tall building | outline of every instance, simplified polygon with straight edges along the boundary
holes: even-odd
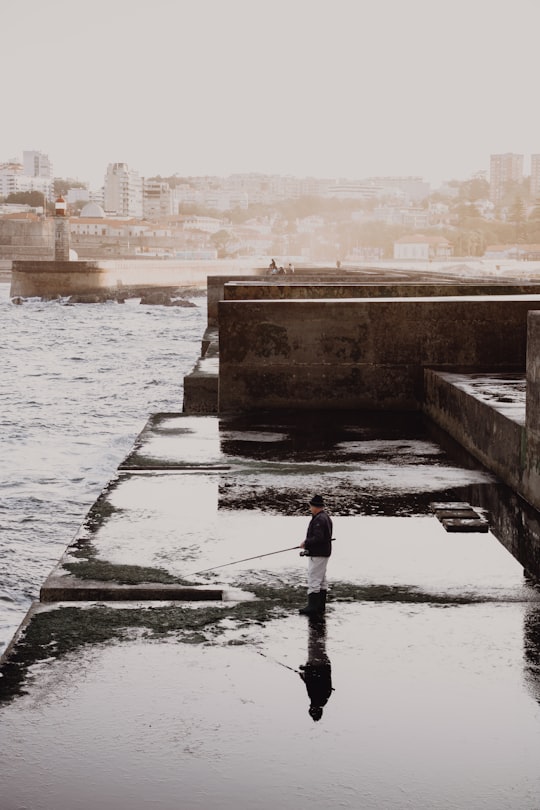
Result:
[[[23,151],[23,173],[30,177],[41,177],[52,178],[53,174],[52,165],[48,155],[39,151]]]
[[[147,219],[156,219],[165,218],[174,213],[173,208],[173,193],[168,183],[164,182],[149,180],[143,180],[143,205],[144,217]]]
[[[531,166],[530,189],[531,196],[534,202],[540,195],[540,154],[533,154],[531,157]]]
[[[53,199],[53,183],[52,176],[42,175],[30,175],[25,172],[23,165],[14,160],[0,164],[0,197],[7,197],[11,194],[22,192],[38,192],[43,195],[48,200]]]
[[[510,183],[520,183],[523,179],[523,155],[512,153],[490,155],[490,200],[498,205],[503,199],[508,189]]]
[[[108,165],[104,186],[104,206],[106,211],[122,216],[142,218],[143,214],[143,182],[137,171],[129,170],[127,163],[112,163]]]

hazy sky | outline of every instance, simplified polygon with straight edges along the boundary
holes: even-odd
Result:
[[[512,151],[528,154],[540,152],[539,56],[540,0],[145,0],[1,0],[0,11],[2,70],[1,91],[0,160],[21,156],[24,148],[49,152],[57,176],[74,176],[100,186],[108,163],[122,160],[142,174],[225,174],[253,171],[298,175],[363,177],[380,174],[419,174],[433,182],[454,177],[463,178],[489,166],[489,153]]]

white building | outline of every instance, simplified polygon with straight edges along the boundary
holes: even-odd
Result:
[[[39,151],[23,151],[23,171],[25,175],[32,177],[43,177],[52,179],[53,175],[52,163],[51,162],[48,155]]]
[[[521,183],[523,176],[523,154],[506,153],[504,154],[492,154],[490,157],[490,197],[491,201],[498,205],[502,202],[510,184],[515,183]]]
[[[53,196],[53,182],[51,177],[41,176],[35,176],[24,174],[23,165],[15,161],[11,161],[0,165],[0,197],[6,197],[11,194],[15,193],[36,191],[44,195],[47,200],[51,200]]]
[[[418,202],[428,197],[430,193],[430,184],[426,182],[419,176],[390,176],[386,177],[374,177],[368,178],[366,182],[381,189],[383,195],[397,196],[414,202]]]
[[[159,219],[163,217],[167,217],[176,212],[174,205],[174,198],[172,190],[167,182],[148,180],[143,180],[143,209],[144,217],[148,219]]]
[[[399,239],[394,242],[394,259],[422,260],[439,259],[443,259],[452,256],[453,250],[449,241],[443,237],[437,236],[428,236],[420,234],[409,235]]]
[[[534,202],[540,195],[540,154],[531,154],[531,165],[530,188],[531,197],[532,197]]]
[[[107,169],[104,187],[104,206],[106,211],[122,216],[133,217],[143,217],[143,182],[138,172],[129,169],[127,163],[110,163]]]

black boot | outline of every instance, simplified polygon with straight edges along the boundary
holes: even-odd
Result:
[[[308,593],[308,601],[307,605],[303,608],[299,610],[300,615],[314,616],[319,614],[320,610],[320,593]]]
[[[319,612],[320,614],[324,614],[326,609],[327,594],[327,590],[325,590],[321,589],[319,595],[320,595]]]

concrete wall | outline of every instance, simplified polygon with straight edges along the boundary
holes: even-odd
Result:
[[[426,369],[424,373],[425,386],[423,407],[428,416],[508,485],[518,491],[522,489],[522,477],[525,466],[525,428],[495,409],[487,403],[458,388],[443,372]]]
[[[355,272],[347,272],[333,268],[302,267],[296,270],[294,275],[284,276],[273,276],[269,274],[267,266],[251,269],[250,275],[237,276],[227,276],[222,274],[218,276],[208,276],[208,326],[217,326],[219,317],[218,304],[225,299],[225,285],[231,284],[240,286],[260,283],[262,285],[261,292],[256,298],[274,298],[273,291],[298,284],[302,286],[306,283],[316,288],[332,279],[332,283],[337,286],[358,278],[361,271]],[[249,292],[244,296],[239,295],[238,298],[249,298]],[[271,294],[264,296],[264,290],[270,290]],[[330,298],[328,294],[323,298]],[[301,298],[307,296],[297,295]]]
[[[532,311],[528,313],[527,332],[526,373],[527,377],[525,426],[521,426],[478,399],[457,388],[439,371],[426,370],[424,410],[431,418],[514,490],[536,508],[540,510],[540,312]]]
[[[487,298],[414,298],[365,300],[223,301],[219,304],[220,358],[219,411],[286,407],[315,409],[328,407],[378,409],[419,409],[423,399],[423,369],[430,366],[496,370],[519,370],[525,368],[528,309],[540,309],[540,297],[496,296]]]
[[[5,219],[0,219],[0,258],[12,260],[25,260],[54,259],[54,247],[55,237],[53,220],[50,218],[37,221],[32,221]]]
[[[353,281],[349,275],[338,283],[331,281],[299,281],[289,279],[285,282],[266,280],[227,280],[224,284],[222,300],[278,300],[342,298],[385,298],[458,296],[462,295],[477,296],[531,294],[540,294],[540,284],[476,283],[465,282],[459,283],[442,283],[435,281],[422,284],[396,281],[386,284],[376,282],[366,283],[360,280]]]
[[[490,530],[536,581],[540,583],[540,513],[513,491],[505,486],[499,484],[489,487],[484,486],[472,487],[471,504],[485,508],[489,514]]]
[[[35,296],[48,298],[73,294],[99,292],[109,288],[115,288],[120,284],[124,285],[206,287],[208,274],[230,276],[242,268],[242,261],[233,260],[211,261],[149,260],[139,260],[58,262],[50,261],[17,261],[13,262],[11,296],[31,297]]]
[[[523,479],[523,490],[527,499],[540,509],[540,313],[530,311],[528,319],[527,360],[526,426],[527,454],[527,463]]]

